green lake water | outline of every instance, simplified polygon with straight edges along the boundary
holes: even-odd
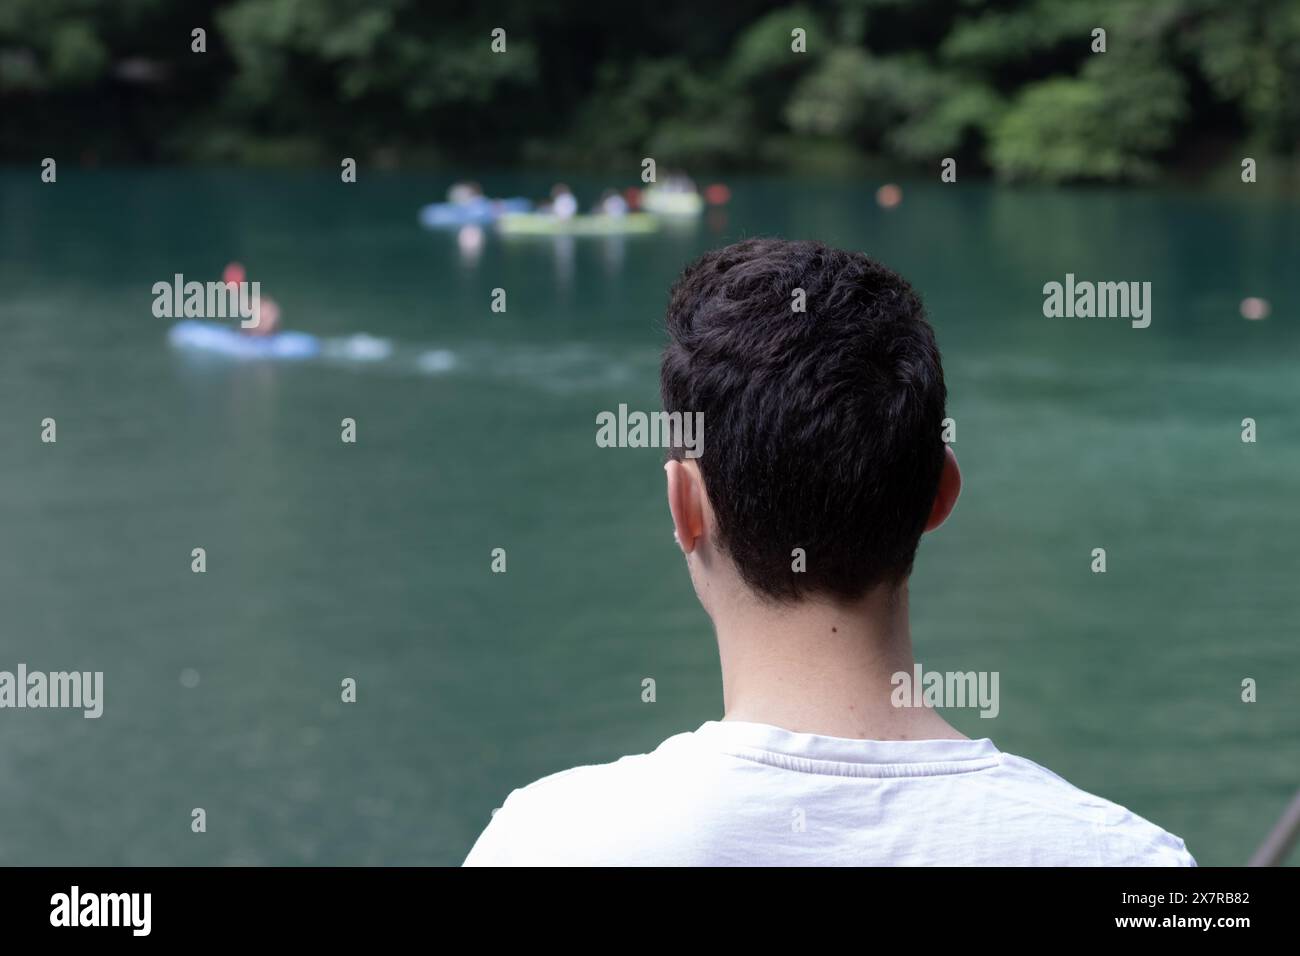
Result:
[[[926,669],[999,671],[1000,715],[948,712],[958,729],[1030,758],[1180,834],[1203,865],[1243,863],[1300,783],[1300,512],[1299,221],[1295,204],[1231,189],[1213,196],[1114,190],[1004,190],[985,185],[905,182],[902,206],[880,210],[872,183],[735,177],[726,214],[629,240],[485,240],[477,255],[416,224],[416,208],[443,195],[449,177],[366,173],[352,186],[327,173],[79,170],[67,163],[52,186],[27,169],[0,175],[0,668],[104,671],[104,716],[88,721],[75,711],[0,710],[0,864],[458,864],[507,791],[553,771],[641,751],[721,714],[717,651],[672,543],[657,449],[597,449],[595,415],[619,406],[654,410],[666,288],[684,264],[705,249],[755,234],[816,239],[869,252],[906,275],[922,293],[941,341],[966,488],[952,521],[922,546],[912,587],[914,645]],[[214,278],[235,258],[282,304],[284,325],[335,340],[360,332],[392,341],[388,359],[275,365],[178,354],[151,308],[155,281]],[[1041,286],[1069,273],[1081,279],[1152,282],[1153,324],[1139,331],[1123,320],[1044,318]],[[490,193],[542,195],[550,176],[480,175]],[[1237,311],[1243,296],[1269,298],[1272,316],[1249,323]],[[569,178],[586,202],[606,183]],[[491,574],[491,549],[505,548],[508,572]],[[357,443],[340,442],[342,418],[357,420]],[[1107,549],[1107,574],[1089,571],[1095,547]],[[357,703],[339,701],[343,678],[357,680]],[[190,572],[193,548],[206,548],[207,573]],[[1258,681],[1258,702],[1241,702],[1242,679]],[[1244,417],[1257,420],[1258,442],[1240,441]],[[190,832],[194,807],[207,811],[207,833]],[[57,443],[39,440],[44,418],[57,420]],[[657,702],[641,702],[642,678],[656,679]],[[491,312],[492,289],[507,290],[507,312]]]

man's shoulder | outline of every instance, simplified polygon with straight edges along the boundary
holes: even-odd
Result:
[[[465,861],[467,865],[623,863],[665,865],[730,862],[735,847],[751,847],[769,837],[787,857],[792,848],[762,811],[788,795],[781,787],[802,786],[801,801],[827,800],[824,817],[842,829],[836,843],[817,848],[818,859],[850,858],[860,848],[870,857],[872,832],[883,826],[870,812],[871,791],[850,780],[775,768],[779,776],[792,773],[797,780],[773,782],[773,768],[760,763],[723,757],[716,749],[700,745],[694,733],[672,736],[651,752],[557,772],[511,792]],[[909,780],[919,798],[908,812],[928,814],[917,821],[915,862],[952,863],[974,860],[1022,865],[1195,866],[1182,840],[1119,805],[1081,789],[1031,760],[999,751],[993,765],[981,771]],[[811,850],[812,841],[802,840],[797,845]]]
[[[606,763],[588,763],[542,777],[510,793],[501,809],[511,808],[517,813],[546,811],[547,813],[564,812],[599,804],[608,799],[626,801],[637,796],[650,797],[649,791],[669,783],[680,783],[679,769],[702,756],[690,744],[692,733],[670,736],[650,752],[631,754]]]
[[[544,807],[570,808],[580,803],[597,802],[604,796],[632,785],[634,778],[645,775],[648,769],[647,764],[653,761],[653,752],[625,756],[607,763],[582,765],[547,775],[512,791],[502,805],[502,810],[510,809],[513,813],[536,812]]]
[[[625,756],[609,763],[584,765],[551,774],[510,792],[466,860],[466,865],[529,864],[535,861],[586,864],[589,849],[632,859],[642,856],[639,845],[656,830],[655,822],[672,813],[668,801],[682,803],[692,799],[682,788],[681,766],[694,758],[687,734],[678,734],[648,753]]]
[[[1049,837],[1055,831],[1072,830],[1089,834],[1098,858],[1092,865],[1125,866],[1197,866],[1183,840],[1123,806],[1078,787],[1049,769],[1029,759],[1003,752],[1000,767],[1013,785],[1009,792],[1009,799],[1023,806],[1042,833]]]

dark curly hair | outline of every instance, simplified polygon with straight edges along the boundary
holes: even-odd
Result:
[[[702,413],[706,438],[699,464],[718,525],[719,541],[750,588],[772,600],[788,602],[819,593],[852,602],[883,582],[900,583],[909,575],[945,460],[941,431],[947,399],[939,351],[918,295],[902,277],[863,254],[834,249],[817,242],[752,239],[706,253],[687,267],[672,289],[667,316],[668,343],[661,365],[661,396],[666,412]],[[805,550],[806,571],[791,570],[794,548]],[[796,311],[797,289],[804,291],[805,311]]]

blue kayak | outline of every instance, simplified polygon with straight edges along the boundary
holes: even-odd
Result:
[[[315,336],[307,333],[286,331],[266,336],[254,336],[242,333],[237,325],[187,319],[176,323],[169,331],[168,339],[173,347],[214,353],[232,357],[288,360],[312,358],[321,354],[321,341]]]
[[[427,228],[451,228],[472,224],[485,225],[495,222],[502,214],[526,212],[532,209],[532,202],[525,198],[492,199],[485,197],[479,197],[471,201],[460,203],[443,202],[426,205],[419,210],[419,222]]]

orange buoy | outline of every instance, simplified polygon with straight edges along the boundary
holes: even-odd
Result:
[[[884,208],[888,209],[897,207],[902,202],[902,190],[898,185],[891,183],[882,186],[877,190],[876,197],[877,204]]]
[[[729,188],[725,184],[715,183],[706,187],[704,195],[707,202],[711,205],[723,205],[730,201],[731,195]]]

